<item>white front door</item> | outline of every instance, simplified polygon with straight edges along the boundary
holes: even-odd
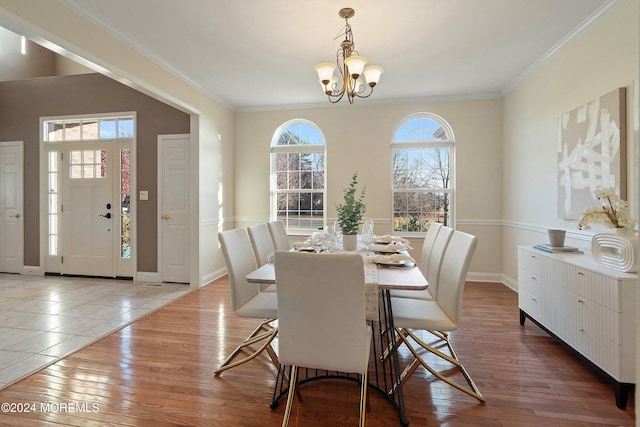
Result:
[[[159,258],[162,281],[169,282],[189,283],[190,262],[189,251],[189,234],[190,172],[190,135],[164,135],[158,137],[158,151],[159,187],[158,210],[160,214],[159,227],[159,233],[161,240],[159,244]]]
[[[0,272],[15,273],[22,273],[24,259],[23,238],[24,234],[23,223],[23,142],[0,142]]]
[[[114,184],[112,150],[112,142],[90,143],[85,142],[81,146],[64,150],[61,163],[62,205],[62,213],[63,227],[61,273],[114,277],[114,234],[116,230],[114,223],[117,206],[114,202],[113,190]]]

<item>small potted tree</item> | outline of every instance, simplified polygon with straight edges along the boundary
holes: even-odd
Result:
[[[360,193],[359,197],[356,198],[358,172],[355,172],[352,177],[352,180],[349,186],[343,190],[344,194],[344,203],[336,205],[339,225],[343,235],[343,248],[346,250],[355,250],[357,247],[357,235],[360,223],[366,210],[366,206],[363,201],[365,194],[366,187],[364,187]]]

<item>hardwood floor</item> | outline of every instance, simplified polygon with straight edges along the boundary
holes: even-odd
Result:
[[[0,392],[0,403],[23,413],[9,412],[2,406],[0,425],[21,426],[246,426],[277,427],[282,423],[284,401],[275,409],[269,409],[276,371],[265,354],[246,364],[213,377],[214,369],[256,325],[255,321],[235,317],[231,311],[227,279],[223,278],[188,295]],[[518,322],[517,295],[501,284],[470,283],[465,287],[463,321],[460,329],[452,333],[458,354],[487,400],[485,404],[437,380],[420,367],[404,387],[410,426],[633,426],[636,420],[632,394],[626,411],[616,408],[612,387],[561,345],[527,320],[523,328]],[[323,380],[300,387],[304,401],[295,400],[290,426],[320,427],[358,425],[358,384],[346,381]],[[367,427],[400,425],[395,410],[378,392],[370,391]]]

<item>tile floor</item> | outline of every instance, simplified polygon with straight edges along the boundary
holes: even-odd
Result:
[[[125,326],[192,290],[188,284],[149,283],[121,280],[50,276],[31,276],[8,274],[0,274],[0,389],[17,381]]]

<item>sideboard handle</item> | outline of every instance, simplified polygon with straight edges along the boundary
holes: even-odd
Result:
[[[582,299],[578,299],[578,303],[584,303],[584,300]]]
[[[585,274],[583,272],[579,271],[578,270],[578,274],[577,272],[578,276],[582,276]]]

